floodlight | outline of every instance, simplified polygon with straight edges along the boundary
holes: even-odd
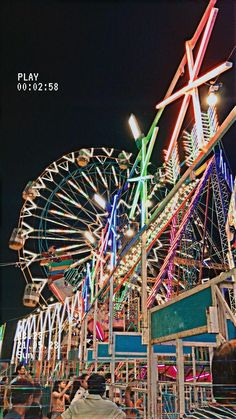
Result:
[[[132,114],[131,114],[128,122],[129,122],[130,127],[134,138],[135,140],[139,139],[142,135],[141,131],[138,124],[136,117]]]

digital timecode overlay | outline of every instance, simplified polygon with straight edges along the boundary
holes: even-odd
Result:
[[[60,83],[51,81],[49,82],[44,82],[40,80],[40,78],[39,73],[17,73],[17,89],[18,91],[27,92],[55,92],[59,90],[59,84]]]

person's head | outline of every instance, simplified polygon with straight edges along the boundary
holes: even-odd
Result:
[[[64,390],[66,386],[66,382],[62,380],[59,380],[55,381],[53,388],[53,391],[57,391],[56,392]]]
[[[48,249],[48,253],[51,254],[55,254],[56,250],[56,246],[50,246]]]
[[[6,376],[2,377],[1,382],[5,384],[9,383],[8,382],[8,378],[9,377]]]
[[[20,364],[16,367],[16,374],[20,376],[24,376],[26,374],[26,370],[24,365]]]
[[[99,374],[94,373],[94,374],[91,375],[88,380],[88,390],[89,394],[94,394],[102,396],[105,392],[106,387],[105,382],[105,377]]]
[[[76,393],[79,389],[81,385],[80,381],[78,380],[74,380],[73,383],[71,391],[71,395],[70,396],[72,401]]]
[[[224,343],[217,348],[214,353],[212,363],[212,368],[213,390],[214,397],[218,403],[227,404],[236,404],[235,399],[236,401],[236,340],[232,340]]]
[[[86,374],[82,374],[78,379],[80,382],[80,386],[84,388],[85,389],[89,388],[88,387],[88,381],[89,375],[85,373]]]
[[[110,383],[111,381],[111,372],[110,374],[109,372],[105,374],[105,379],[107,383]]]
[[[11,402],[13,406],[24,406],[26,407],[31,405],[33,400],[33,391],[32,384],[30,381],[22,379],[18,379],[11,387]]]

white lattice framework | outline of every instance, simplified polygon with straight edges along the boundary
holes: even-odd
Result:
[[[67,352],[69,353],[71,346],[72,326],[81,321],[81,293],[77,292],[73,297],[66,299],[64,304],[58,303],[49,305],[46,309],[22,319],[23,320],[18,321],[15,335],[11,362],[13,363],[28,359],[42,361],[44,357],[44,349],[46,344],[47,350],[47,361],[53,358],[59,360],[61,359],[61,347],[62,333],[66,325],[67,334]]]

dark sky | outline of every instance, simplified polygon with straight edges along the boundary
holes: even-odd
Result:
[[[88,146],[109,146],[135,152],[136,150],[126,122],[131,111],[137,115],[143,132],[146,133],[155,115],[155,106],[164,96],[184,52],[184,41],[191,38],[208,3],[204,0],[144,1],[91,2],[69,1],[8,1],[2,2],[1,13],[1,193],[1,262],[15,262],[18,255],[8,248],[8,241],[13,228],[17,225],[22,202],[21,193],[28,181],[37,178],[49,164],[64,154]],[[234,0],[217,1],[216,7],[220,9],[201,71],[202,74],[227,59],[235,44],[236,4]],[[1,268],[1,307],[2,321],[15,318],[29,311],[22,306],[24,282],[20,269],[12,266]],[[56,92],[17,92],[17,72],[27,73],[32,72],[39,73],[39,82],[57,82],[60,89]],[[218,109],[221,122],[233,106],[235,95],[234,69],[219,78],[223,82],[222,99]],[[156,164],[162,161],[162,148],[167,145],[171,127],[177,113],[178,103],[176,108],[172,107],[170,113],[166,112],[160,123],[160,136],[152,160]],[[235,173],[235,130],[231,129],[224,139],[224,144]],[[235,51],[230,60],[235,62]]]

